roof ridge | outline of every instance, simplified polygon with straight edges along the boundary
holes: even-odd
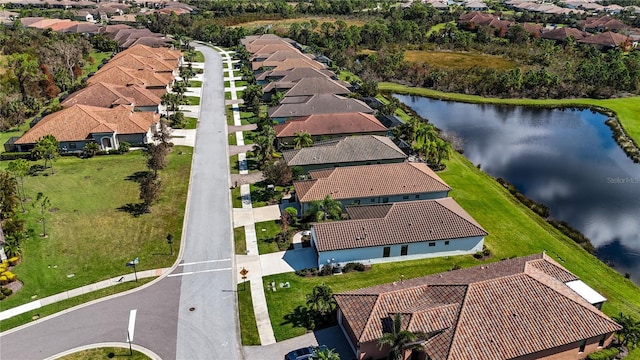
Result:
[[[368,315],[367,320],[364,325],[363,330],[357,340],[360,342],[368,328],[369,328],[369,324],[373,321],[373,315],[377,307],[379,306],[380,302],[381,294],[375,294],[376,298],[376,299]]]
[[[447,354],[446,359],[449,359],[451,356],[451,349],[458,336],[459,323],[462,316],[462,313],[465,308],[465,304],[467,301],[467,296],[469,292],[469,288],[473,283],[463,284],[459,285],[465,287],[461,302],[456,315],[454,324],[452,324],[452,330],[453,334],[451,335],[451,339],[448,344],[448,349],[447,347],[446,354]]]
[[[452,199],[453,201],[453,198],[449,197],[445,198],[429,200],[422,200],[425,201],[433,201],[439,205],[437,206],[440,206],[469,224],[488,235],[488,232],[480,226],[468,220],[467,218],[460,215],[456,212],[451,209],[440,202],[441,200]],[[460,208],[464,209],[460,206]]]

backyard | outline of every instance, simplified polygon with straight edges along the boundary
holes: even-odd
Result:
[[[123,264],[137,257],[140,259],[138,270],[168,267],[176,260],[176,253],[171,257],[165,240],[168,233],[174,235],[174,248],[179,248],[189,176],[192,148],[174,147],[168,158],[168,166],[159,173],[162,181],[161,199],[152,208],[150,214],[135,216],[127,212],[131,205],[140,203],[138,185],[134,180],[135,174],[145,170],[145,159],[139,150],[124,155],[98,156],[88,159],[73,157],[61,157],[54,163],[55,175],[50,175],[48,170],[25,179],[25,188],[28,198],[35,198],[35,193],[42,192],[50,199],[51,209],[45,214],[48,238],[38,236],[42,231],[42,225],[36,222],[37,212],[27,200],[25,217],[31,237],[23,242],[23,259],[14,271],[24,284],[23,288],[2,302],[2,308],[7,309],[40,298],[129,272]],[[1,161],[0,169],[6,168],[9,161]]]

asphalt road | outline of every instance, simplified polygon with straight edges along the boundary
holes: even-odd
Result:
[[[17,331],[9,331],[0,338],[0,359],[42,359],[79,346],[102,342],[126,342],[131,309],[137,310],[133,339],[134,343],[150,349],[164,359],[242,359],[236,313],[234,261],[231,233],[228,156],[221,58],[214,50],[203,46],[197,47],[206,57],[206,67],[200,118],[193,159],[185,238],[181,264],[172,275],[144,289],[108,300],[89,305],[56,316],[43,319]]]

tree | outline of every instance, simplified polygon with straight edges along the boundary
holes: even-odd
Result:
[[[165,106],[167,112],[167,116],[170,116],[170,111],[174,112],[178,111],[181,99],[177,93],[172,93],[166,92],[168,93],[163,94],[161,98],[161,104]]]
[[[160,145],[165,146],[167,153],[172,145],[171,141],[171,129],[167,125],[166,121],[161,120],[159,123],[159,129],[157,129],[153,135],[153,140],[160,142],[159,146]]]
[[[617,336],[622,346],[634,348],[640,341],[640,321],[635,320],[634,318],[629,315],[625,315],[621,311],[618,316],[613,316],[612,319],[620,325],[622,326],[622,329],[617,332]]]
[[[146,176],[141,179],[140,184],[140,199],[143,200],[143,211],[147,213],[150,212],[150,208],[153,203],[157,201],[160,195],[161,183],[160,179],[154,176]]]
[[[283,92],[277,91],[271,96],[270,103],[270,105],[273,106],[277,106],[284,98],[285,97]]]
[[[313,140],[309,132],[304,131],[302,132],[298,132],[294,133],[293,143],[295,149],[299,149],[305,147],[311,147],[313,144]]]
[[[95,142],[88,142],[90,143],[86,143],[83,149],[83,154],[88,158],[90,158],[96,155],[96,154],[100,149],[99,145]]]
[[[242,94],[242,98],[245,106],[248,110],[252,112],[257,113],[261,104],[263,95],[263,89],[261,85],[257,84],[253,84],[246,87]]]
[[[59,144],[57,140],[54,136],[49,134],[41,138],[37,141],[35,146],[32,152],[35,157],[44,159],[44,167],[46,168],[48,163],[50,163],[51,169],[51,174],[54,174],[53,161],[59,157]]]
[[[7,171],[0,171],[0,215],[8,218],[13,214],[19,200],[17,194],[17,185],[15,180],[11,173]],[[0,221],[2,218],[0,216]]]
[[[190,63],[186,66],[181,66],[179,70],[179,74],[182,79],[182,80],[185,85],[189,84],[189,80],[193,77],[195,76],[195,72],[192,67],[191,63]]]
[[[20,90],[23,100],[29,96],[27,88],[29,83],[39,80],[40,75],[40,71],[37,58],[31,54],[25,53],[16,53],[6,57],[7,65],[7,69],[11,69],[18,80],[20,88]]]
[[[184,99],[184,95],[187,90],[187,85],[183,82],[176,82],[173,86],[171,91],[177,95],[178,95],[178,101],[179,103],[183,103]]]
[[[336,200],[332,199],[330,195],[326,195],[325,199],[318,201],[314,201],[310,203],[310,210],[307,212],[314,217],[316,221],[326,221],[330,218],[338,220],[340,218],[342,211],[342,206],[340,202]]]
[[[339,353],[335,352],[335,349],[330,349],[326,347],[317,347],[314,349],[314,353],[311,358],[311,359],[316,360],[340,360],[340,356]]]
[[[15,233],[17,234],[7,235],[6,237],[4,247],[5,252],[8,257],[21,256],[22,252],[21,240],[24,240],[24,233]]]
[[[438,137],[435,142],[435,150],[434,154],[435,154],[436,165],[440,168],[442,160],[448,160],[452,154],[453,150],[451,143],[448,142]]]
[[[167,163],[166,155],[168,154],[168,148],[161,144],[148,144],[147,149],[146,155],[147,159],[147,167],[154,172],[153,173],[154,178],[157,177],[157,172],[165,168]]]
[[[402,330],[402,319],[400,314],[396,312],[391,327],[390,332],[384,332],[381,338],[378,339],[378,344],[380,351],[384,346],[388,346],[390,349],[387,359],[392,360],[400,360],[404,359],[404,355],[407,350],[425,351],[421,343],[417,343],[418,336],[409,330]]]
[[[7,168],[9,172],[13,174],[18,184],[17,192],[21,205],[23,214],[25,211],[24,204],[25,199],[26,201],[26,196],[24,188],[24,178],[28,175],[30,166],[28,161],[24,159],[19,159],[9,163]]]
[[[43,227],[43,231],[42,236],[45,237],[47,236],[46,231],[46,219],[45,215],[51,206],[49,198],[41,192],[38,192],[35,201],[32,205],[34,208],[38,208],[40,212],[40,217],[39,219],[42,223]]]
[[[262,129],[259,134],[254,140],[254,145],[253,150],[258,159],[258,160],[262,165],[270,161],[273,155],[274,149],[274,143],[276,139],[276,133],[273,126],[266,124],[262,124]]]
[[[311,294],[306,294],[306,303],[310,310],[320,317],[324,317],[331,313],[335,310],[337,305],[335,300],[333,297],[333,293],[330,287],[323,283],[323,284],[314,287]]]
[[[267,165],[264,167],[263,172],[264,177],[267,182],[280,186],[286,186],[291,183],[292,179],[292,175],[291,171],[284,160],[280,160]]]

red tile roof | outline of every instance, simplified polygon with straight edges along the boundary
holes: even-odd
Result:
[[[481,227],[451,198],[442,199],[400,202],[392,203],[384,218],[360,219],[312,224],[315,232],[315,246],[318,252],[372,247],[444,240],[486,236],[487,232]]]
[[[88,139],[93,132],[112,132],[117,131],[118,134],[146,134],[152,125],[158,122],[160,115],[149,112],[134,112],[132,107],[126,106],[121,106],[111,109],[82,105],[75,105],[69,108],[64,109],[46,116],[14,143],[19,144],[29,144],[34,143],[43,136],[51,134],[59,141],[79,141]]]
[[[414,194],[447,192],[452,189],[424,163],[414,163],[405,162],[399,163],[368,165],[349,167],[341,167],[325,170],[313,171],[309,173],[313,180],[295,181],[294,186],[299,201],[306,202],[324,199],[328,195],[337,200]]]
[[[606,32],[587,37],[580,40],[577,42],[592,44],[609,47],[617,47],[622,46],[623,48],[630,38],[628,36],[608,31]]]
[[[144,87],[135,85],[129,86],[124,86],[100,82],[96,82],[84,88],[73,93],[60,104],[64,107],[69,107],[78,104],[109,108],[118,105],[134,105],[137,107],[147,107],[160,105],[162,99]]]
[[[473,360],[494,359],[509,359],[532,354],[549,349],[614,332],[619,329],[618,325],[564,284],[567,278],[577,278],[545,254],[538,254],[530,256],[408,280],[401,283],[389,284],[337,294],[335,298],[344,316],[343,320],[353,331],[358,342],[377,341],[395,314],[402,313],[403,327],[413,332],[430,333],[432,337],[424,343],[427,354],[434,360],[447,359]]]

